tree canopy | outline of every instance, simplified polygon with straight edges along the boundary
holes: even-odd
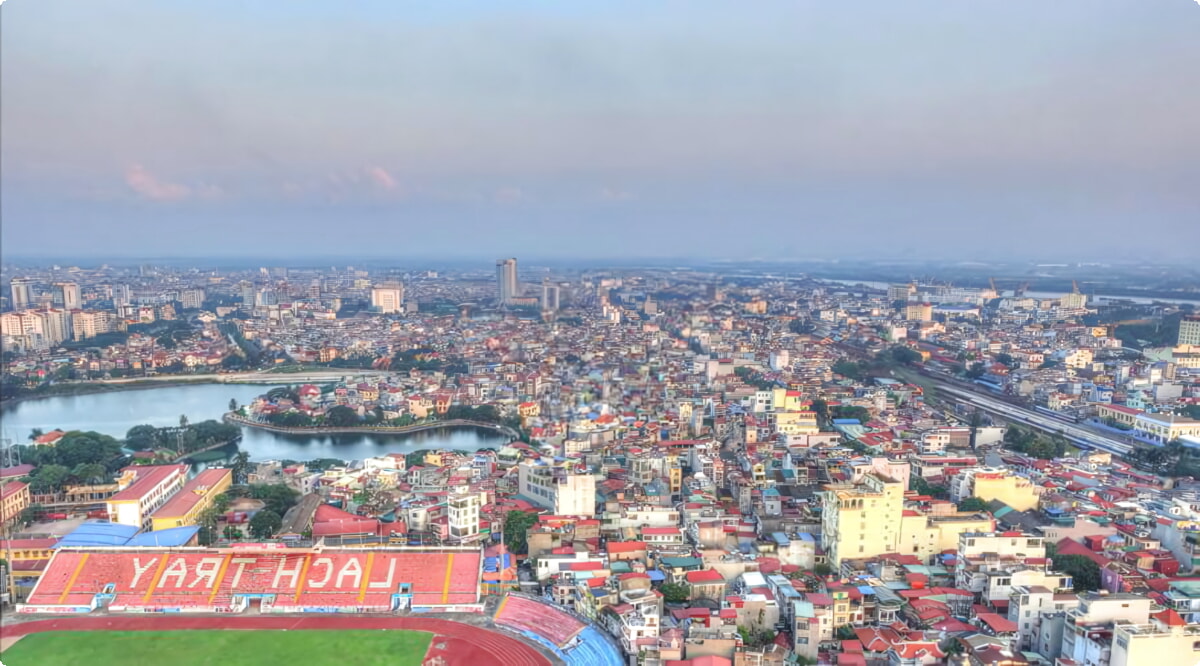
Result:
[[[528,530],[537,523],[537,515],[519,510],[511,510],[506,514],[504,522],[504,541],[509,550],[516,554],[524,554],[528,552],[528,547],[526,535]]]
[[[1080,592],[1099,589],[1101,580],[1099,567],[1097,563],[1082,555],[1056,555],[1053,559],[1053,570],[1072,575],[1075,591]]]
[[[282,527],[282,520],[281,515],[270,509],[263,509],[254,515],[249,522],[249,528],[251,535],[256,538],[263,539],[272,537]]]

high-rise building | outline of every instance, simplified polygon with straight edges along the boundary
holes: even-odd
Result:
[[[11,302],[13,310],[22,310],[28,308],[33,301],[32,280],[21,278],[13,278],[10,285],[11,293]]]
[[[403,312],[404,288],[402,283],[384,283],[371,288],[371,308],[385,314],[397,314]]]
[[[64,309],[51,309],[41,313],[45,337],[49,345],[57,345],[65,341],[73,339],[72,320],[71,311]]]
[[[76,341],[92,338],[99,334],[110,332],[114,323],[112,314],[105,311],[76,311],[72,313],[71,324],[73,336]],[[149,309],[153,312],[153,308]]]
[[[1178,342],[1179,345],[1200,345],[1200,315],[1191,315],[1183,318],[1180,323]]]
[[[558,285],[550,283],[548,279],[543,279],[541,302],[543,311],[555,311],[559,310],[561,303],[561,291]]]
[[[57,294],[57,300],[61,302],[62,307],[68,311],[82,308],[82,300],[80,287],[77,283],[71,282],[60,282],[54,284]]]
[[[118,284],[113,286],[112,299],[115,307],[118,307],[132,304],[132,288],[127,284]]]
[[[255,288],[252,282],[242,282],[240,285],[240,291],[243,308],[248,309],[253,308],[255,304]]]
[[[181,291],[179,300],[184,309],[199,309],[202,305],[206,297],[205,290],[197,288],[198,289],[186,289]]]
[[[496,265],[498,289],[498,299],[501,304],[510,304],[512,300],[520,295],[518,278],[517,277],[517,258],[506,259],[498,260]]]

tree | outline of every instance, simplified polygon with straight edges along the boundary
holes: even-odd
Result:
[[[71,474],[71,469],[63,465],[52,464],[38,466],[29,477],[30,492],[34,494],[43,494],[57,492],[61,489],[64,482]]]
[[[986,372],[983,362],[973,362],[966,372],[966,376],[972,380],[981,378]]]
[[[160,444],[160,430],[152,425],[144,424],[132,427],[126,434],[125,445],[130,449],[137,451],[148,450],[154,448]]]
[[[327,424],[336,427],[347,427],[359,424],[360,420],[358,414],[351,408],[343,405],[339,405],[332,408],[326,413],[325,418]]]
[[[1010,354],[1004,353],[1000,353],[996,355],[995,360],[999,363],[1003,364],[1007,367],[1013,367],[1015,363],[1014,358]]]
[[[22,511],[19,519],[21,523],[26,524],[33,523],[41,520],[45,512],[45,508],[40,504],[31,504]]]
[[[893,360],[905,365],[912,365],[921,361],[923,357],[920,353],[908,347],[901,345],[896,345],[891,348],[890,353]]]
[[[97,463],[81,463],[72,470],[71,475],[73,477],[81,483],[90,485],[102,483],[109,479],[109,475],[105,466]]]
[[[957,508],[960,512],[974,512],[989,511],[985,501],[977,497],[969,497],[958,503]]]
[[[250,497],[264,502],[264,509],[282,515],[295,504],[299,495],[298,491],[283,485],[275,485],[257,484],[250,487]]]
[[[829,415],[828,403],[823,399],[817,398],[811,401],[811,410],[823,421],[828,421]]]
[[[236,412],[238,408],[238,403],[236,399],[231,398],[229,402],[229,412]]]
[[[659,588],[665,601],[669,603],[683,603],[689,600],[690,590],[688,586],[681,583],[672,583],[665,583]]]
[[[831,575],[833,572],[833,568],[828,564],[825,563],[815,564],[813,571],[817,576],[824,577]]]
[[[1053,560],[1053,570],[1071,575],[1073,580],[1075,592],[1080,592],[1100,589],[1100,572],[1099,565],[1092,560],[1082,555],[1057,555]]]
[[[233,541],[241,539],[243,534],[241,530],[234,525],[227,525],[223,531],[223,536],[226,540]]]
[[[526,538],[528,529],[537,523],[537,515],[519,510],[511,510],[506,514],[503,527],[504,541],[510,552],[517,554],[525,554],[529,550]]]
[[[269,509],[264,509],[256,513],[249,523],[249,529],[252,536],[259,539],[271,538],[282,526],[282,517],[277,513]]]
[[[186,415],[181,415],[179,419],[179,427],[185,429],[187,428],[189,423],[188,419]]]
[[[44,435],[43,429],[39,428],[33,428],[28,438],[31,441],[35,440],[40,437]]]
[[[854,380],[861,380],[863,370],[860,365],[850,360],[842,359],[833,364],[832,371],[835,373]]]
[[[231,466],[235,482],[244,483],[248,476],[250,469],[250,465],[249,456],[247,452],[239,450],[232,459]]]

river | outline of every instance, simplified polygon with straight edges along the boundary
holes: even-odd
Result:
[[[32,429],[92,430],[122,439],[134,425],[176,426],[183,414],[192,422],[221,418],[232,398],[244,404],[273,388],[265,385],[200,384],[26,400],[0,408],[0,436],[19,442],[25,441]],[[240,447],[254,460],[287,459],[304,461],[319,458],[360,459],[392,452],[406,453],[425,448],[441,448],[471,450],[503,446],[508,440],[497,433],[481,429],[467,428],[427,431],[405,435],[340,435],[301,436],[280,434],[244,427]]]

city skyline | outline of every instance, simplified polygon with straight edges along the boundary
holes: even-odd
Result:
[[[835,256],[997,259],[1028,256],[1102,260],[1135,259],[1141,251],[1128,234],[1155,240],[1161,259],[1182,260],[1199,239],[1200,200],[1190,180],[1200,149],[1200,93],[1189,64],[1200,57],[1200,11],[1190,2],[1073,1],[964,7],[942,2],[870,3],[850,9],[816,2],[763,5],[756,14],[713,3],[636,7],[628,3],[506,8],[393,6],[382,2],[336,9],[302,1],[284,16],[222,1],[196,9],[123,3],[15,2],[3,6],[3,193],[0,234],[4,256],[291,255],[319,251],[351,255],[710,257],[743,259]]]

